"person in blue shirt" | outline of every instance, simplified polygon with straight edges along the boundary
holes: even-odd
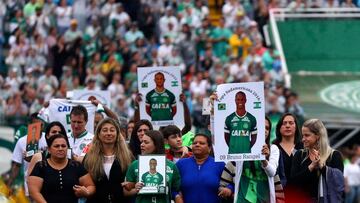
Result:
[[[193,156],[189,158],[180,159],[176,164],[179,170],[181,177],[181,185],[180,190],[183,196],[183,200],[187,203],[197,202],[216,203],[221,201],[218,195],[218,187],[220,182],[220,178],[225,165],[223,162],[215,162],[214,158],[210,156],[212,146],[212,142],[211,138],[204,133],[197,133],[194,138],[193,142],[192,147]]]

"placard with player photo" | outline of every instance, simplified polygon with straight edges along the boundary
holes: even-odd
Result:
[[[140,118],[150,120],[156,129],[160,127],[160,126],[175,125],[181,129],[184,125],[184,114],[183,105],[180,101],[180,95],[182,92],[182,85],[180,69],[177,67],[144,67],[142,68],[138,68],[138,88],[142,100],[139,104]]]
[[[33,123],[28,125],[27,141],[26,150],[26,157],[29,157],[34,155],[38,150],[40,137],[41,135],[41,122],[36,122],[38,123]]]
[[[139,190],[139,194],[166,194],[167,190],[166,189],[166,157],[163,155],[147,155],[143,156],[139,156],[139,182],[145,183],[144,184],[144,185],[140,191]]]
[[[263,160],[266,158],[261,154],[261,150],[265,142],[265,111],[264,88],[264,82],[250,82],[248,83],[242,83],[222,84],[217,87],[217,99],[214,103],[214,110],[215,140],[216,145],[214,149],[216,161],[234,161],[257,160]]]

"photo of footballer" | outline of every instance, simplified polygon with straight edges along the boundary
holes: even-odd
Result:
[[[139,182],[141,182],[145,184],[139,192],[141,194],[164,193],[166,192],[166,179],[165,181],[166,173],[165,169],[166,167],[166,159],[164,155],[153,155],[149,156],[139,156]]]
[[[180,94],[182,93],[181,78],[180,69],[177,67],[148,67],[144,68],[138,68],[138,86],[139,92],[141,96],[141,101],[139,104],[140,118],[150,120],[155,128],[159,128],[160,126],[175,125],[180,126],[180,127],[184,125],[183,106],[182,102],[180,102]]]
[[[26,157],[29,157],[33,155],[38,152],[39,149],[38,149],[40,137],[41,135],[41,122],[36,122],[38,123],[33,123],[28,125],[27,143],[26,148]]]
[[[261,151],[265,138],[265,129],[264,125],[265,119],[264,87],[263,82],[252,82],[250,83],[236,83],[219,85],[217,89],[217,100],[214,101],[214,125],[218,127],[214,129],[216,146],[214,148],[216,161],[233,161],[256,160],[261,160],[265,158],[261,155]]]

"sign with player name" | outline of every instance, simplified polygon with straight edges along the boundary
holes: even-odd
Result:
[[[144,184],[144,185],[140,191],[139,190],[139,194],[164,194],[167,192],[166,189],[166,159],[164,155],[148,155],[144,156],[139,156],[139,182],[145,183]]]
[[[39,147],[39,142],[41,134],[41,122],[37,122],[28,125],[27,141],[26,150],[26,157],[28,157],[32,156],[38,151]]]
[[[182,92],[181,74],[179,67],[144,67],[142,68],[138,68],[138,87],[142,100],[139,104],[140,118],[150,120],[156,129],[161,126],[174,125],[178,126],[181,130],[184,125],[184,115],[183,104],[179,99]]]
[[[219,85],[217,89],[217,99],[214,103],[214,120],[215,145],[214,149],[216,161],[235,161],[258,160],[264,160],[265,157],[260,153],[265,142],[265,110],[264,87],[264,82],[250,82],[248,83],[235,83]]]

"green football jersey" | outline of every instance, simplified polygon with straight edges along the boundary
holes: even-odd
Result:
[[[151,108],[150,109],[152,121],[169,120],[173,120],[172,109],[176,104],[175,95],[168,90],[166,89],[162,92],[157,92],[155,89],[146,94],[146,106]]]
[[[224,132],[229,134],[230,136],[229,147],[229,154],[244,153],[251,153],[251,148],[250,143],[251,135],[256,134],[257,134],[257,125],[256,118],[248,112],[243,116],[241,117],[236,114],[236,112],[233,113],[226,117],[225,123]]]
[[[148,172],[147,172],[142,175],[142,182],[143,182],[145,186],[149,186],[153,187],[154,186],[158,186],[163,184],[163,177],[160,173],[156,172],[155,174],[152,174]]]
[[[136,203],[170,203],[171,201],[171,197],[172,191],[177,191],[177,193],[180,189],[180,185],[181,181],[180,176],[178,169],[174,163],[168,160],[166,160],[166,186],[169,190],[167,194],[138,194],[136,197]],[[140,181],[139,180],[139,164],[138,160],[135,160],[129,167],[126,174],[126,181],[135,183]]]

